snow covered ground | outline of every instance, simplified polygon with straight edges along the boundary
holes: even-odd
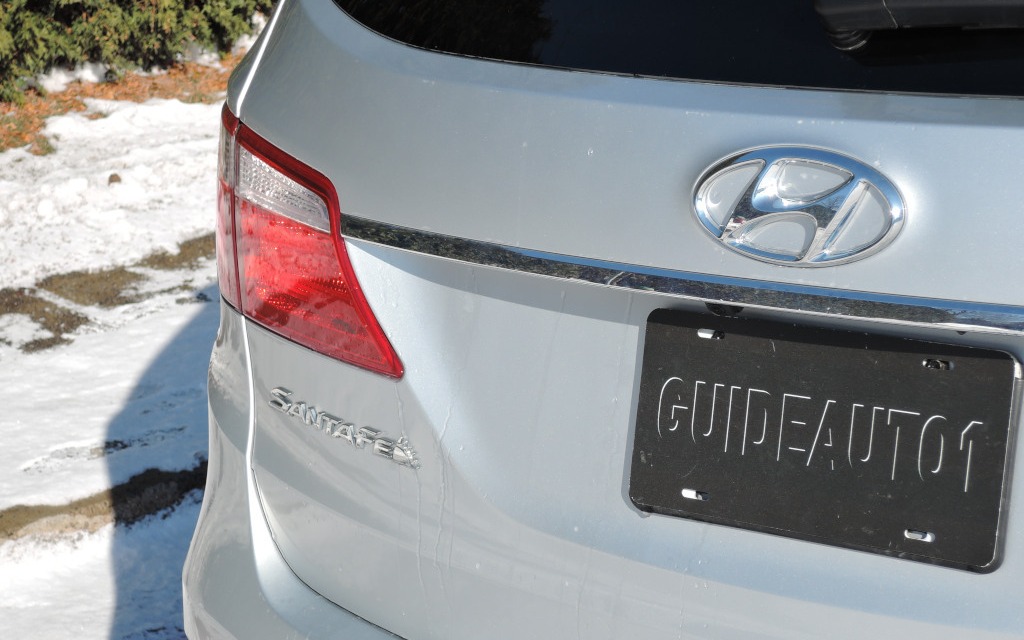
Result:
[[[143,105],[87,99],[88,111],[49,119],[44,132],[57,150],[52,155],[34,156],[24,149],[11,150],[0,155],[0,261],[0,286],[31,286],[37,279],[54,273],[128,264],[158,249],[175,251],[178,242],[210,230],[215,193],[216,147],[220,105],[186,105],[174,100],[155,100]]]
[[[45,131],[57,151],[37,157],[20,148],[0,154],[0,297],[29,302],[0,313],[0,387],[5,397],[0,415],[0,516],[15,505],[65,505],[73,501],[99,498],[101,512],[105,491],[152,467],[174,471],[193,469],[206,457],[205,371],[218,317],[215,265],[209,256],[161,268],[149,257],[175,254],[181,242],[211,233],[214,219],[216,150],[220,105],[184,104],[177,101],[153,101],[141,104],[90,100],[88,112],[50,118]],[[110,513],[93,514],[93,527],[57,514],[0,543],[0,638],[143,639],[182,638],[180,571],[199,509],[200,491],[192,491],[181,504],[128,526],[110,524]],[[74,271],[101,272],[100,280],[127,273],[131,276],[116,302],[91,301],[39,283]],[[57,335],[43,317],[56,308],[80,320],[76,329]],[[59,344],[28,353],[22,348],[49,340]]]

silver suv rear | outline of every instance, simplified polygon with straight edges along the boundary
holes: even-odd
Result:
[[[1024,36],[1008,24],[944,13],[924,28],[902,28],[898,1],[889,0],[891,22],[872,23],[873,2],[539,2],[282,0],[261,39],[233,75],[224,115],[218,235],[223,318],[210,366],[210,461],[207,494],[184,574],[185,622],[189,637],[538,638],[1020,637],[1019,601],[1024,564],[1015,460],[1024,323],[1021,252]]]

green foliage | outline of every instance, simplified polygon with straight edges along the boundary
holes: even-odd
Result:
[[[0,101],[18,100],[26,80],[55,66],[91,62],[103,62],[119,72],[128,69],[170,65],[191,46],[224,51],[240,36],[251,31],[250,20],[255,11],[269,14],[273,0],[1,0],[0,5]]]

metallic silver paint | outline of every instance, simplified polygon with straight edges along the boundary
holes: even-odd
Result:
[[[248,415],[250,387],[242,317],[221,301],[221,324],[212,356],[209,380],[210,414],[210,443],[207,488],[200,517],[184,568],[183,593],[185,632],[192,638],[285,639],[322,638],[345,638],[349,640],[391,640],[396,637],[315,594],[293,574],[279,553],[269,531],[253,486],[248,455]]]

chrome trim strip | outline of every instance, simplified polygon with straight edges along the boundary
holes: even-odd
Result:
[[[708,303],[761,308],[953,330],[1024,336],[1024,307],[941,300],[831,289],[742,279],[624,264],[563,255],[465,239],[378,222],[345,214],[340,228],[344,237],[400,249],[475,264],[576,281],[676,296]]]

